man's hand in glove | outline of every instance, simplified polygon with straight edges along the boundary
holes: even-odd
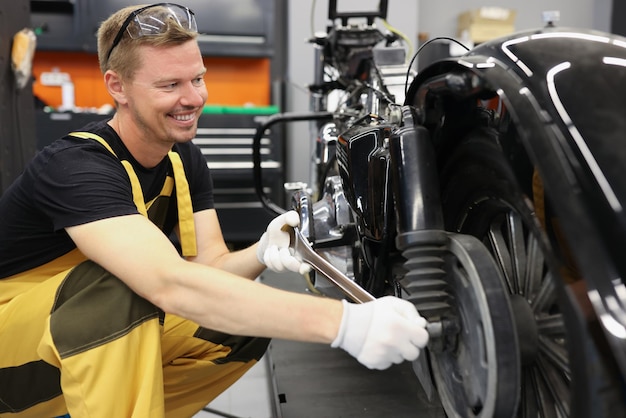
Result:
[[[310,266],[294,257],[292,250],[289,248],[290,240],[290,235],[287,231],[283,230],[283,226],[294,227],[299,226],[299,214],[292,210],[278,216],[270,222],[265,232],[259,241],[257,249],[257,257],[259,261],[271,270],[279,272],[286,270],[297,272],[304,275],[310,271]]]
[[[385,369],[394,364],[398,364],[406,360],[412,361],[418,358],[421,349],[425,347],[429,338],[426,328],[427,321],[421,317],[412,303],[393,296],[387,296],[373,301],[361,304],[355,304],[342,301],[344,309],[338,335],[330,346],[342,348],[358,360],[362,364],[371,369]]]

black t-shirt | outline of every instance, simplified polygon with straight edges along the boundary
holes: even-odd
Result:
[[[5,192],[0,198],[0,278],[7,277],[47,263],[76,248],[64,228],[112,217],[139,213],[133,201],[133,195],[127,172],[119,161],[125,159],[131,163],[139,179],[146,202],[158,195],[171,168],[168,157],[155,167],[150,169],[143,168],[132,156],[116,133],[105,121],[90,124],[78,130],[91,132],[104,138],[115,152],[117,157],[95,140],[66,136],[52,143],[37,154],[21,175]],[[190,142],[175,145],[173,149],[180,155],[189,185],[194,212],[214,207],[212,180],[205,159],[197,146]],[[163,231],[166,235],[170,234],[178,219],[174,192]]]

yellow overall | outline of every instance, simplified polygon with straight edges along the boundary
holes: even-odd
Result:
[[[264,353],[269,341],[265,339],[232,336],[202,328],[192,322],[163,312],[151,303],[135,294],[121,281],[96,264],[86,259],[77,249],[49,263],[0,281],[0,417],[55,417],[69,412],[73,418],[92,417],[130,417],[147,418],[192,416],[244,374]],[[150,202],[144,202],[140,184],[129,161],[122,161],[131,181],[135,203],[139,211],[158,225],[165,211],[175,183],[178,206],[180,236],[183,255],[193,255],[196,251],[195,232],[188,186],[179,155],[171,151],[169,156],[174,172],[174,179],[168,176],[160,195]],[[105,140],[90,133],[78,132],[72,136],[95,139],[115,155]]]

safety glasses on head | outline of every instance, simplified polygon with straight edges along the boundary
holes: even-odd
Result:
[[[106,57],[107,62],[113,50],[119,43],[126,31],[132,40],[145,36],[151,36],[160,34],[166,32],[169,23],[174,22],[184,29],[197,32],[197,24],[193,11],[187,7],[172,3],[156,3],[132,11],[123,23],[114,39]]]

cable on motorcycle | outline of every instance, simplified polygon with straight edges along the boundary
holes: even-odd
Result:
[[[420,46],[416,52],[411,59],[408,66],[405,81],[405,96],[408,95],[409,80],[411,69],[415,61],[422,50],[428,45],[435,42],[442,41],[450,41],[455,43],[463,47],[467,51],[471,50],[465,45],[456,39],[449,37],[436,37],[429,40]]]

